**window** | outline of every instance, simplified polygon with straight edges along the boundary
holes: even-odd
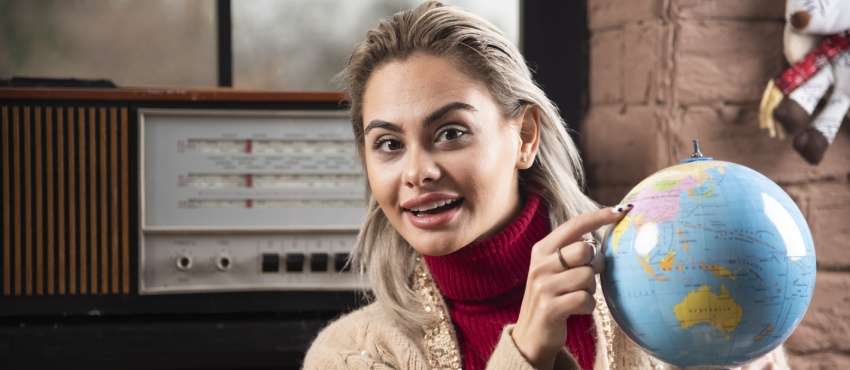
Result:
[[[213,86],[217,85],[215,1],[126,0],[122,1],[97,1],[63,0],[43,1],[13,0],[0,2],[0,78],[33,77],[95,79],[110,79],[118,85],[129,86],[173,86],[190,87]]]
[[[168,0],[127,0],[105,1],[83,0],[0,0],[0,80],[16,76],[27,77],[109,79],[122,86],[213,87],[218,83],[217,14],[215,0],[176,1]],[[377,21],[398,11],[416,6],[420,0],[253,0],[231,2],[232,81],[235,88],[301,91],[323,91],[340,89],[332,79],[343,67],[354,46]],[[448,2],[475,13],[491,21],[516,43],[519,39],[519,0],[449,0]]]
[[[355,44],[363,39],[368,29],[376,25],[378,20],[404,9],[415,7],[420,2],[415,0],[291,0],[287,1],[265,0],[233,1],[233,48],[234,52],[233,83],[235,87],[250,89],[302,90],[339,90],[332,77],[343,68]],[[457,0],[450,3],[475,13],[492,22],[516,43],[518,39],[519,19],[519,0]]]

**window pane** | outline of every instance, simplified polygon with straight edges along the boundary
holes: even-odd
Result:
[[[417,6],[418,0],[291,0],[285,1],[267,0],[233,1],[234,86],[240,88],[290,90],[336,90],[340,88],[331,79],[342,69],[355,44],[363,39],[367,30],[377,24],[378,20],[400,10]],[[519,38],[519,0],[457,0],[450,3],[480,15],[494,23],[515,43]]]
[[[0,79],[16,76],[66,78],[105,78],[125,86],[215,86],[217,82],[215,1],[128,0],[114,1],[74,0],[0,0]]]

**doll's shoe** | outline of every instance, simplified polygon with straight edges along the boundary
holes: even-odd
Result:
[[[816,165],[823,159],[825,152],[829,145],[829,143],[827,139],[821,132],[814,128],[808,128],[795,136],[793,142],[794,149],[808,162],[813,165]]]
[[[811,117],[800,105],[793,100],[786,97],[784,97],[774,111],[774,119],[780,123],[790,137],[796,135],[807,127],[808,127]]]

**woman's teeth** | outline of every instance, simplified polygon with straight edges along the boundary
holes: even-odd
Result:
[[[450,203],[454,202],[456,200],[441,200],[443,201],[438,201],[428,205],[418,208],[414,208],[411,210],[418,212],[426,211],[429,210],[443,206]]]
[[[410,209],[408,210],[417,215],[421,213],[434,210],[449,205],[453,205],[459,201],[460,201],[460,198],[456,199],[450,199],[438,201],[432,203],[424,206]]]

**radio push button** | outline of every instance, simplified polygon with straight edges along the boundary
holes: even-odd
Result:
[[[263,253],[261,257],[262,273],[271,273],[279,271],[279,255],[274,253]]]
[[[350,257],[349,253],[334,253],[334,268],[336,272],[345,272],[350,271],[350,265],[348,264],[348,260]]]
[[[305,255],[302,253],[287,253],[285,257],[286,259],[286,271],[291,272],[302,272],[304,269]]]
[[[329,258],[326,253],[310,253],[310,270],[316,272],[324,272],[328,270],[328,264]]]

